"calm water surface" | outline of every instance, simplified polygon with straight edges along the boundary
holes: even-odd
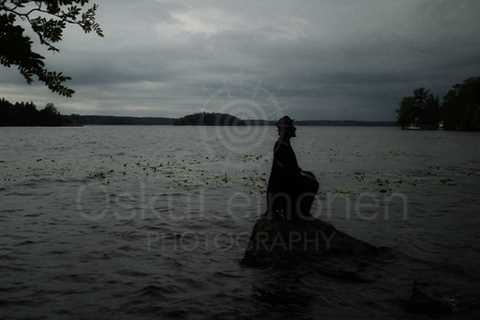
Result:
[[[0,128],[0,319],[35,318],[162,318],[251,318],[256,316],[282,318],[396,318],[411,317],[402,307],[414,280],[432,282],[460,300],[475,304],[479,293],[480,240],[480,134],[470,133],[401,131],[395,128],[299,127],[294,145],[301,168],[314,172],[321,182],[314,213],[354,236],[378,246],[391,247],[395,257],[391,262],[374,266],[375,282],[360,284],[327,277],[300,265],[289,270],[249,269],[238,264],[256,218],[264,212],[264,197],[276,132],[270,127],[223,128],[219,127],[123,126],[89,126],[78,128]],[[457,318],[470,318],[479,310],[458,313]]]

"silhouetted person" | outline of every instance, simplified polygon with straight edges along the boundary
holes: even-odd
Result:
[[[273,218],[280,218],[288,220],[292,220],[304,218],[310,216],[310,211],[315,195],[318,191],[319,185],[314,175],[310,172],[301,170],[297,162],[296,156],[290,144],[290,139],[296,136],[296,129],[292,119],[287,116],[283,116],[277,123],[279,137],[274,146],[274,154],[271,174],[269,179],[267,191],[267,212]]]

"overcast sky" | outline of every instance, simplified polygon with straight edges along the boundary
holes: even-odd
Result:
[[[295,1],[271,0],[235,1],[129,0],[99,0],[98,20],[105,31],[105,38],[84,34],[76,28],[69,29],[61,46],[61,52],[47,55],[47,67],[65,73],[74,79],[68,83],[77,91],[74,97],[69,99],[57,96],[41,85],[28,86],[16,71],[0,67],[0,95],[13,101],[32,100],[39,105],[52,101],[65,113],[146,116],[182,116],[189,113],[203,111],[229,112],[247,118],[274,118],[286,113],[297,119],[393,120],[400,98],[420,86],[431,88],[442,96],[449,86],[472,76],[480,76],[480,0],[329,0]]]

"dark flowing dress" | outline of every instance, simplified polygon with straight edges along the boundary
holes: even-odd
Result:
[[[294,219],[309,216],[314,197],[318,190],[319,185],[314,175],[310,172],[302,171],[298,164],[295,153],[289,142],[279,140],[275,143],[274,150],[274,154],[271,173],[268,183],[267,194],[267,212],[274,217],[282,217],[288,219]]]

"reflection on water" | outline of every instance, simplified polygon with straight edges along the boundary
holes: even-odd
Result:
[[[391,247],[397,258],[388,262],[329,261],[327,266],[297,266],[284,270],[242,268],[239,263],[256,217],[263,213],[266,181],[271,164],[272,148],[276,133],[273,128],[235,128],[233,136],[214,128],[152,126],[147,127],[20,128],[0,128],[0,311],[2,318],[42,317],[57,318],[98,316],[126,318],[159,316],[163,318],[245,318],[274,315],[278,318],[305,318],[316,316],[397,318],[406,315],[401,302],[409,296],[413,280],[429,281],[450,289],[468,301],[478,290],[476,270],[480,265],[479,211],[480,207],[480,142],[478,133],[408,132],[394,128],[300,127],[293,143],[301,166],[312,170],[320,181],[320,190],[314,210],[318,216],[335,224],[338,228],[372,244]],[[330,276],[332,268],[351,270],[362,264],[375,282],[357,283]],[[234,143],[250,135],[261,137],[249,145]]]

